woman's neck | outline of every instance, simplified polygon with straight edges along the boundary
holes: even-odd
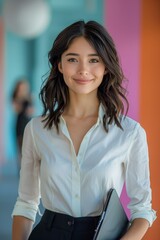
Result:
[[[90,116],[98,116],[99,102],[98,98],[88,98],[85,96],[80,96],[82,97],[77,97],[73,99],[74,98],[70,98],[69,104],[68,105],[64,111],[63,115],[73,116],[74,117],[79,118],[77,119],[84,118]]]

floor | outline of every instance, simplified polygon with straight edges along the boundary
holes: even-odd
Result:
[[[11,161],[7,163],[0,167],[0,240],[11,240],[11,236],[12,222],[11,214],[17,197],[18,185],[19,178],[18,173],[16,161]],[[37,216],[36,225],[39,220],[39,216]]]

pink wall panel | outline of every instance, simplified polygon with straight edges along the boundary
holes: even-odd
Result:
[[[139,0],[130,1],[126,0],[116,1],[118,0],[107,0],[105,8],[105,24],[107,28],[114,40],[118,50],[122,66],[126,77],[129,81],[128,90],[129,94],[128,97],[130,104],[129,115],[133,117],[134,119],[138,119],[139,115],[139,90],[138,86],[139,76],[139,65],[140,59],[139,55],[140,41],[140,8],[141,8]]]
[[[128,80],[128,98],[130,106],[129,110],[128,115],[137,120],[139,119],[139,85],[140,51],[140,9],[141,11],[140,1],[138,0],[131,1],[125,0],[117,1],[119,0],[106,0],[105,3],[105,14],[104,12],[105,20],[105,24],[115,43],[116,44],[122,66],[125,75]],[[129,216],[129,212],[126,207],[129,201],[126,192],[125,187],[124,187],[121,198],[125,209]]]

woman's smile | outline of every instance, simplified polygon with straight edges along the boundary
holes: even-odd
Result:
[[[85,79],[75,78],[73,79],[76,83],[81,84],[83,85],[88,84],[92,82],[92,78],[91,80],[89,79]]]

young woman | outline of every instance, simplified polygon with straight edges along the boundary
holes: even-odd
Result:
[[[151,194],[149,174],[148,152],[145,132],[140,124],[129,118],[124,116],[124,99],[126,103],[125,90],[122,85],[124,78],[115,47],[112,39],[103,26],[94,21],[79,21],[67,27],[57,36],[49,53],[49,60],[51,64],[51,71],[42,88],[40,94],[44,108],[42,116],[34,118],[29,122],[25,130],[23,143],[21,172],[20,176],[19,195],[13,211],[13,240],[48,240],[53,239],[57,240],[66,239],[86,240],[93,239],[94,231],[97,225],[106,195],[110,188],[115,188],[120,196],[125,181],[127,192],[131,200],[128,206],[131,212],[131,227],[120,240],[140,240],[152,224],[155,218],[155,213],[151,206]],[[31,231],[38,208],[40,196],[46,210],[39,224]]]

